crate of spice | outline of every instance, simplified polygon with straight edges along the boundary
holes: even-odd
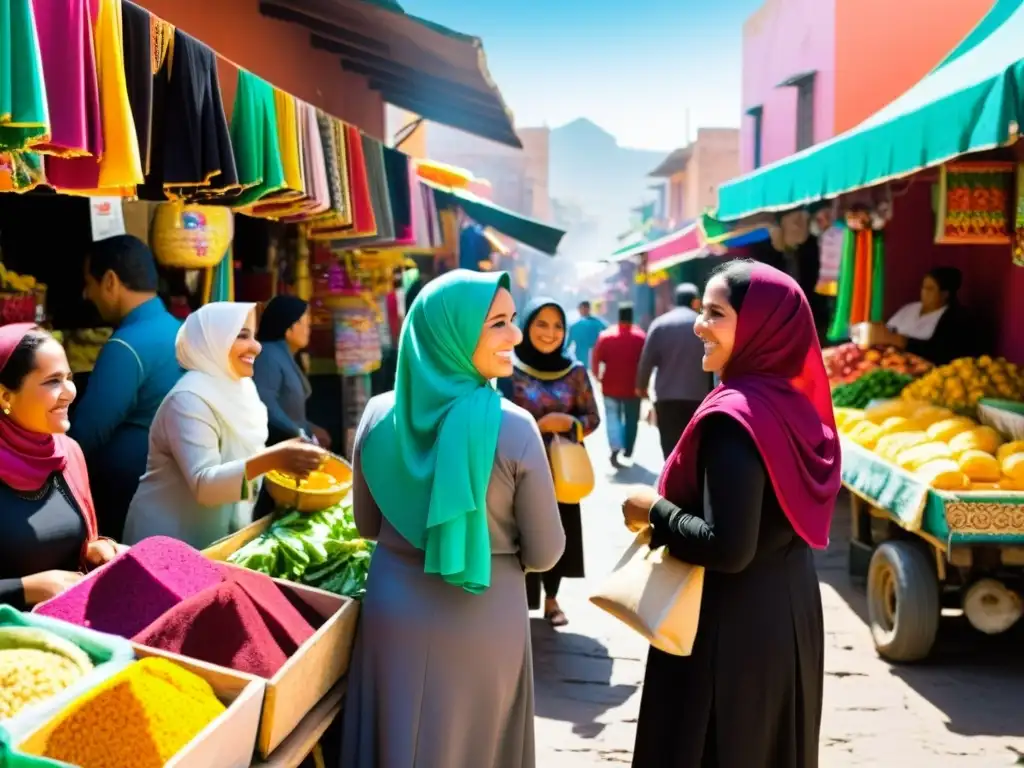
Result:
[[[180,662],[195,660],[260,681],[265,685],[264,703],[258,739],[259,752],[267,757],[347,671],[358,613],[356,601],[209,560],[184,543],[164,537],[154,537],[141,542],[96,571],[62,595],[37,607],[36,612],[131,639],[139,655],[149,654]]]
[[[220,768],[248,768],[251,764],[260,718],[263,684],[247,676],[223,670],[196,661],[182,660],[173,661],[141,653],[142,657],[72,701],[39,728],[18,742],[14,755],[9,755],[6,768],[55,766],[85,768],[193,768],[197,766],[216,766]]]

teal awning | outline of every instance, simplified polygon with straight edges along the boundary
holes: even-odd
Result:
[[[438,205],[442,207],[459,206],[471,218],[479,224],[493,229],[508,237],[535,249],[551,255],[555,255],[559,244],[565,233],[564,231],[501,207],[468,191],[450,188],[426,182],[433,189]]]
[[[967,153],[999,147],[1015,139],[1024,114],[1024,0],[997,0],[987,15],[938,67],[900,97],[856,127],[832,139],[721,186],[716,219],[732,221],[761,212],[785,210],[911,174]]]

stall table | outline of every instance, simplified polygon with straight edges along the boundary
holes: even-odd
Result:
[[[266,759],[257,758],[252,764],[252,768],[298,768],[314,751],[325,733],[340,713],[347,685],[347,679],[343,679],[308,713],[299,725],[281,745]]]

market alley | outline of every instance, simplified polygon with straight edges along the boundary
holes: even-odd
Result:
[[[1024,764],[1024,724],[1020,704],[1024,681],[1023,627],[996,639],[980,636],[953,617],[945,620],[936,657],[926,665],[891,667],[876,657],[867,627],[863,586],[852,586],[846,570],[846,507],[841,506],[834,521],[831,548],[818,559],[826,622],[826,677],[820,764],[825,768],[904,766],[908,765],[992,768]],[[556,633],[537,617],[533,621],[537,694],[538,767],[544,768],[581,768],[585,766],[630,764],[647,646],[632,633],[587,602],[588,588],[610,569],[631,538],[622,525],[619,507],[625,484],[652,481],[662,462],[655,429],[642,425],[635,466],[615,473],[607,463],[603,429],[589,440],[599,485],[583,506],[588,580],[565,582],[562,593],[570,625]]]

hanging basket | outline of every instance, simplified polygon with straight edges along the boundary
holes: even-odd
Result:
[[[215,206],[190,205],[177,202],[166,202],[158,206],[153,220],[150,239],[156,259],[163,266],[172,268],[193,269],[205,269],[214,267],[223,259],[229,248],[233,237],[233,218],[230,208]]]

